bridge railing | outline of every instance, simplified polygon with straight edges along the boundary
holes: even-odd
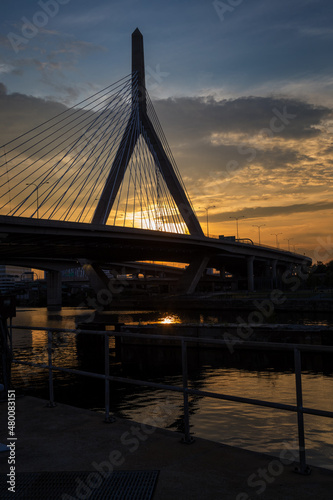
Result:
[[[256,242],[249,238],[241,238],[233,240],[229,240],[231,239],[227,237],[224,238],[214,234],[209,234],[209,238],[216,239],[218,239],[228,241],[233,241],[237,243],[241,243],[249,245],[253,245],[264,248],[277,250],[283,252],[292,254],[296,255],[300,255],[297,252],[278,247]]]
[[[199,396],[293,412],[297,414],[299,462],[298,472],[304,475],[309,474],[310,470],[306,463],[304,419],[304,414],[333,418],[333,412],[303,406],[301,356],[301,352],[326,353],[333,353],[333,346],[328,346],[246,341],[242,341],[238,344],[233,344],[233,349],[245,348],[259,350],[277,350],[294,353],[294,363],[296,398],[297,405],[284,404],[276,402],[205,391],[191,388],[188,383],[187,348],[189,342],[196,345],[203,344],[217,345],[226,348],[230,347],[230,341],[218,339],[178,336],[136,333],[117,331],[79,330],[55,328],[33,327],[34,331],[46,331],[48,335],[48,363],[34,363],[13,359],[13,363],[48,370],[49,378],[49,406],[54,408],[55,404],[53,377],[53,372],[57,371],[104,380],[105,388],[105,421],[109,422],[115,420],[110,415],[110,382],[119,382],[132,385],[143,386],[181,393],[183,394],[184,428],[184,443],[191,443],[193,439],[190,433],[189,395]],[[175,342],[181,350],[182,370],[182,385],[178,386],[124,377],[115,376],[110,374],[110,356],[109,337],[134,339],[139,338],[143,340],[165,340]],[[53,334],[66,333],[75,335],[82,334],[104,336],[104,374],[91,372],[70,368],[66,368],[53,365],[52,359],[53,345]],[[15,330],[31,330],[31,327],[12,325]]]

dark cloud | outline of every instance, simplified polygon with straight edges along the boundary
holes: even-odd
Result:
[[[257,219],[263,217],[268,217],[281,215],[282,216],[298,213],[312,213],[324,210],[329,210],[333,209],[333,202],[327,201],[319,202],[287,205],[285,206],[246,207],[236,212],[227,212],[218,214],[210,215],[210,222],[220,222],[229,220],[229,217],[233,217],[235,216],[240,217],[242,216],[247,219]]]
[[[201,173],[207,171],[221,173],[226,177],[232,177],[234,173],[254,164],[269,170],[296,165],[301,162],[314,160],[299,153],[301,142],[317,137],[322,133],[318,126],[332,115],[332,110],[326,107],[317,106],[295,99],[282,99],[270,97],[246,97],[217,101],[211,97],[207,98],[179,98],[160,100],[153,103],[180,168],[184,175],[199,178]],[[274,147],[265,139],[268,135],[279,141]],[[218,139],[212,141],[213,136]],[[288,144],[288,140],[294,142]]]
[[[325,153],[323,154],[327,154],[329,155],[333,154],[333,144],[332,146],[326,147],[323,152]]]
[[[261,166],[267,170],[273,170],[279,168],[285,168],[285,169],[289,166],[294,166],[304,161],[310,161],[310,158],[302,154],[298,153],[298,151],[291,149],[284,149],[276,147],[269,151],[258,151],[255,160],[256,160],[256,164]]]
[[[27,58],[17,59],[11,73],[18,75],[23,75],[24,72],[32,68],[40,73],[40,81],[48,88],[57,95],[62,97],[61,99],[64,104],[72,103],[79,99],[79,96],[81,91],[79,88],[68,85],[68,81],[64,79],[63,70],[68,64],[52,58],[48,56],[46,61],[43,61],[37,58]],[[47,100],[57,101],[57,97],[52,95],[47,96]]]
[[[176,160],[183,176],[190,178],[195,183],[204,175],[209,175],[211,179],[216,175],[221,175],[226,178],[237,176],[242,169],[255,165],[269,171],[279,168],[295,168],[303,162],[313,163],[315,159],[300,152],[300,146],[304,140],[321,132],[313,128],[332,114],[330,109],[311,105],[295,100],[250,97],[231,100],[216,101],[211,98],[183,98],[160,100],[154,104]],[[0,83],[0,103],[2,112],[1,143],[3,144],[66,109],[65,105],[59,103],[50,95],[48,100],[20,94],[8,94],[4,85]],[[272,109],[283,111],[285,106],[288,113],[297,115],[290,122],[290,126],[279,132],[281,140],[277,145],[268,147],[264,139],[260,144],[260,150],[248,144],[247,139],[266,127],[273,115]],[[223,144],[223,137],[217,146],[208,139],[214,133],[228,133],[245,134],[245,138],[235,139],[239,144]],[[62,82],[53,81],[53,88],[65,95],[70,96],[72,103],[79,95],[79,89],[67,86]],[[292,147],[282,140],[283,134],[295,140],[296,146]]]
[[[7,93],[7,89],[5,85],[1,82],[0,83],[0,96],[2,95],[6,95]]]
[[[216,101],[213,97],[207,98],[171,98],[155,102],[155,107],[159,116],[163,117],[163,120],[172,140],[186,137],[197,138],[202,138],[214,133],[242,133],[256,135],[264,129],[272,129],[273,135],[288,138],[306,138],[318,135],[320,131],[316,128],[321,122],[332,115],[332,110],[321,106],[317,106],[293,99],[282,99],[266,97],[244,97],[235,99]]]
[[[85,56],[95,52],[104,51],[108,50],[104,47],[99,45],[94,44],[94,43],[81,40],[73,39],[75,40],[66,39],[68,40],[61,40],[61,43],[59,44],[59,48],[51,52],[51,55],[60,54],[72,54],[76,56]]]
[[[2,34],[0,34],[0,46],[8,48],[10,47],[10,43],[7,36],[5,36]]]
[[[0,133],[2,145],[17,137],[65,110],[65,106],[57,102],[37,98],[18,93],[9,94],[1,91],[7,88],[0,82],[0,99],[1,118]]]

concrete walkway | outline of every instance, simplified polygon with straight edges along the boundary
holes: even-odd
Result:
[[[16,472],[69,471],[97,471],[102,475],[111,470],[160,470],[153,500],[255,500],[333,500],[333,472],[313,467],[311,476],[303,476],[293,473],[295,464],[287,464],[290,452],[278,458],[239,449],[198,438],[192,445],[181,444],[181,434],[118,418],[115,423],[105,424],[102,415],[91,411],[60,404],[53,408],[46,408],[46,401],[26,396],[16,399]],[[7,402],[1,402],[0,407],[0,442],[7,443]],[[0,473],[9,473],[6,454],[0,452]]]

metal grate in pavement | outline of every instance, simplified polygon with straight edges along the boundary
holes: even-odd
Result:
[[[158,477],[159,471],[114,471],[107,477],[103,478],[101,474],[96,472],[52,472],[30,473],[17,473],[15,479],[16,485],[15,490],[15,494],[7,490],[10,485],[6,482],[10,479],[6,474],[0,474],[0,499],[3,500],[13,499],[18,500],[72,500],[76,499],[95,500],[151,500]]]

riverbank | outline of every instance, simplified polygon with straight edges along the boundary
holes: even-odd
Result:
[[[274,291],[246,293],[248,292],[228,293],[211,293],[187,295],[167,295],[163,296],[151,295],[141,295],[129,297],[121,296],[115,296],[107,309],[121,308],[130,310],[135,309],[176,310],[174,311],[191,310],[196,310],[205,311],[209,310],[232,311],[254,311],[261,303],[272,312],[288,311],[286,312],[316,312],[333,313],[333,294],[324,292],[311,292],[307,291],[295,293],[278,290],[272,290]]]
[[[25,488],[24,497],[14,496],[26,500],[43,498],[43,473],[52,472],[57,481],[53,482],[59,494],[47,498],[61,499],[64,493],[73,495],[65,498],[82,498],[83,494],[89,493],[89,498],[101,488],[107,470],[147,472],[158,471],[153,500],[187,499],[200,500],[204,497],[210,500],[249,500],[259,495],[270,500],[329,500],[333,486],[333,473],[324,469],[313,467],[310,477],[293,473],[297,460],[294,443],[285,443],[278,457],[244,450],[198,438],[190,445],[182,444],[180,434],[153,426],[154,417],[146,424],[117,418],[114,423],[104,424],[102,415],[91,411],[60,404],[53,408],[48,408],[45,401],[30,397],[24,397],[16,400],[16,421],[17,437],[15,470],[18,478],[25,472],[41,473],[39,477],[29,475],[31,492],[35,487],[41,496],[29,496],[29,489]],[[1,499],[9,498],[4,482],[8,469],[7,456],[0,454]],[[3,403],[0,407],[0,442],[6,440],[7,405]],[[63,483],[61,473],[73,471],[70,484],[71,492],[65,489],[69,483]],[[155,420],[162,417],[167,408],[160,408],[159,416]],[[87,472],[85,477],[79,472]],[[30,483],[35,478],[35,485]]]
[[[232,353],[227,349],[204,349],[188,347],[189,382],[193,388],[225,394],[244,396],[295,405],[294,386],[293,355],[288,356],[278,350],[270,351],[243,350],[237,349]],[[296,419],[293,414],[263,408],[259,412],[256,406],[242,405],[228,401],[216,403],[213,398],[190,398],[191,425],[196,436],[260,452],[268,449],[275,453],[278,449],[276,438],[277,434],[289,442],[294,440]],[[181,359],[178,341],[178,349],[172,346],[163,347],[128,345],[120,352],[110,351],[110,374],[173,385],[182,385]],[[92,311],[65,308],[56,314],[43,309],[18,310],[13,324],[31,326],[27,331],[13,330],[14,357],[23,361],[39,363],[46,360],[47,335],[33,327],[73,328],[86,317],[90,319]],[[182,431],[182,397],[173,392],[143,387],[133,387],[126,384],[111,384],[110,391],[111,411],[118,416],[141,422],[154,411],[156,407],[168,401],[172,404],[165,428]],[[308,407],[332,411],[332,400],[328,397],[332,392],[332,368],[331,355],[322,357],[314,356],[309,359],[303,352],[302,356],[304,401]],[[181,321],[197,328],[201,324],[218,331],[219,327],[215,322],[219,321],[221,326],[227,327],[225,314],[214,313],[204,314],[194,311],[190,314],[173,315],[171,310],[166,313],[148,310],[143,312],[133,310],[126,313],[119,312],[105,312],[106,325],[109,320],[135,326],[148,322],[157,324],[163,322],[163,328],[170,330],[174,321]],[[104,400],[104,386],[87,377],[81,378],[54,371],[54,388],[56,401],[84,408],[102,408]],[[310,464],[331,468],[332,452],[331,420],[308,415],[306,419],[307,433],[307,455]],[[90,348],[82,352],[74,336],[54,334],[54,357],[56,366],[76,368],[97,372],[103,364],[104,356],[93,366],[95,358]],[[35,370],[28,366],[14,365],[12,374],[14,387],[28,395],[47,398],[48,370]],[[325,325],[333,326],[323,314],[316,317],[318,327]],[[298,315],[303,324],[306,316]]]

